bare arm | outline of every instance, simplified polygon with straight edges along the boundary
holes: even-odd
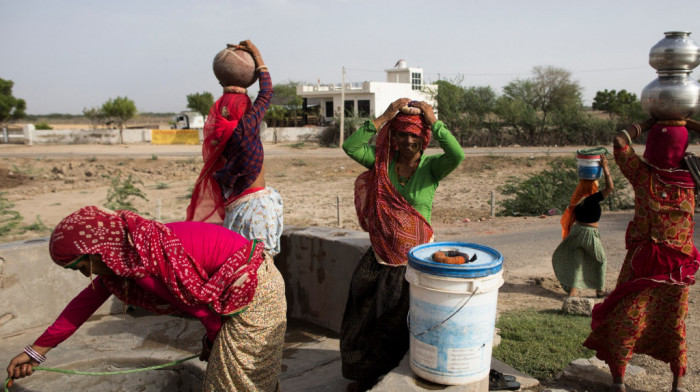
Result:
[[[601,155],[601,167],[602,165],[605,181],[605,188],[601,191],[603,198],[607,198],[609,194],[611,194],[614,189],[614,184],[611,176],[607,158],[603,155]]]
[[[686,119],[686,128],[700,134],[700,122],[690,119]]]

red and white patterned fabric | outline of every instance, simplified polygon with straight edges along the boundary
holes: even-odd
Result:
[[[410,132],[423,138],[423,149],[427,148],[431,135],[430,127],[425,124],[421,116],[403,114],[399,113],[394,119],[386,123],[378,133],[376,145],[376,155],[374,169],[362,173],[355,181],[355,205],[361,227],[369,233],[374,252],[381,262],[392,265],[406,265],[408,251],[414,246],[429,242],[433,236],[433,229],[424,217],[400,195],[391,182],[387,172],[390,159],[395,148],[391,132],[395,131]]]
[[[64,266],[82,254],[99,254],[107,266],[115,273],[116,277],[102,276],[102,280],[109,291],[126,303],[164,314],[182,314],[178,308],[141,289],[137,284],[131,284],[130,280],[152,276],[163,282],[176,299],[187,305],[207,304],[216,312],[223,315],[232,314],[244,308],[253,298],[257,284],[257,268],[263,260],[263,246],[256,241],[251,241],[230,255],[214,274],[209,275],[202,266],[187,253],[179,240],[169,228],[158,222],[145,219],[130,211],[110,211],[92,205],[80,209],[62,220],[53,231],[49,246],[50,255],[57,264]]]

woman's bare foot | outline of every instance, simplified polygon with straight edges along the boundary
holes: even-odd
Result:
[[[569,297],[577,297],[579,296],[579,292],[577,288],[572,288],[569,293]]]
[[[610,392],[626,392],[625,384],[623,383],[613,383],[610,388]]]

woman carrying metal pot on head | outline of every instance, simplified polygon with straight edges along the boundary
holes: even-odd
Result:
[[[381,376],[397,366],[409,348],[409,333],[406,322],[409,305],[409,287],[405,275],[408,251],[414,246],[432,241],[433,231],[430,222],[434,195],[440,181],[456,168],[466,156],[459,143],[442,122],[438,121],[431,106],[424,102],[413,102],[405,97],[390,104],[384,113],[375,120],[366,122],[345,141],[342,148],[353,159],[369,170],[358,176],[355,185],[355,204],[361,227],[368,232],[372,246],[363,257],[353,275],[341,327],[340,345],[343,377],[356,381],[348,385],[348,390],[361,391],[371,388]],[[424,154],[432,134],[438,142],[444,153],[429,156]],[[376,146],[368,143],[376,135]]]
[[[700,264],[700,255],[693,242],[695,199],[695,182],[683,163],[688,143],[688,129],[700,133],[700,123],[689,119],[660,121],[650,119],[642,123],[632,125],[616,135],[614,141],[614,157],[623,174],[633,187],[635,200],[635,214],[628,226],[625,238],[627,253],[615,288],[605,300],[593,308],[592,331],[583,345],[597,352],[597,357],[608,363],[613,379],[613,391],[625,391],[624,379],[626,367],[633,354],[640,353],[668,363],[673,374],[672,391],[685,391],[680,384],[687,370],[685,321],[688,310],[689,286],[695,283],[695,274]],[[636,155],[631,145],[644,131],[648,131],[644,156]]]
[[[53,231],[49,246],[50,255],[54,262],[62,267],[79,271],[86,276],[97,275],[87,287],[71,301],[58,318],[34,343],[12,359],[7,369],[9,378],[20,378],[31,375],[34,368],[44,361],[48,352],[69,337],[113,294],[125,303],[161,314],[186,315],[198,318],[206,329],[200,360],[208,361],[203,391],[278,391],[278,375],[281,370],[281,356],[286,326],[286,304],[282,277],[258,240],[249,241],[233,231],[214,224],[198,222],[179,222],[164,224],[143,218],[129,211],[111,211],[89,205],[77,211],[62,220]]]

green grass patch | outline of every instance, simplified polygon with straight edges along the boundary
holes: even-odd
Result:
[[[552,380],[558,372],[563,370],[573,360],[580,358],[589,358],[593,356],[594,352],[583,347],[582,343],[588,336],[590,332],[590,317],[577,316],[565,314],[554,310],[541,311],[531,310],[517,311],[500,315],[496,326],[500,329],[501,343],[493,349],[493,357],[515,368],[540,380]]]

